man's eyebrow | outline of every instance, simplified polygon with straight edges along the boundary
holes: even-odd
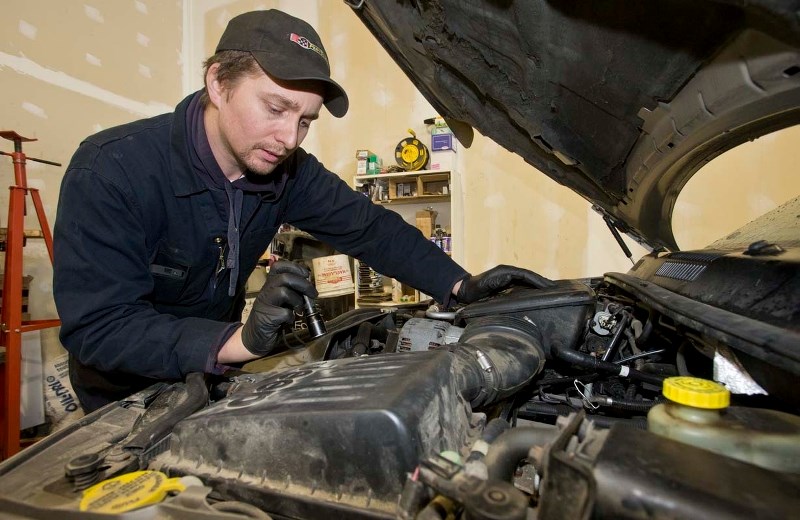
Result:
[[[287,109],[298,110],[301,108],[297,102],[277,93],[271,93],[266,96],[268,102],[276,103]],[[302,115],[306,119],[315,120],[319,118],[319,114],[316,113]]]

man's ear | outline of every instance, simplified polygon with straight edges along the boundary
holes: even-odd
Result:
[[[207,69],[205,80],[207,92],[210,102],[218,108],[221,104],[225,89],[221,82],[217,79],[217,74],[219,67],[219,63],[214,63]]]

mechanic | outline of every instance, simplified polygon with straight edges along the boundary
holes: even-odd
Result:
[[[187,97],[170,113],[108,129],[87,138],[76,150],[63,180],[54,230],[54,297],[62,323],[60,338],[70,355],[70,379],[86,412],[123,398],[158,381],[178,381],[191,372],[221,374],[233,366],[269,354],[304,296],[317,297],[306,267],[285,261],[275,263],[244,325],[240,322],[247,280],[282,223],[290,223],[351,256],[363,260],[378,271],[430,294],[446,305],[472,302],[517,282],[544,288],[552,282],[530,271],[504,265],[473,277],[398,215],[370,202],[299,147],[323,104],[334,117],[344,117],[349,105],[344,89],[331,79],[328,59],[317,32],[305,22],[278,10],[243,13],[230,21],[213,56],[205,62],[205,88]]]

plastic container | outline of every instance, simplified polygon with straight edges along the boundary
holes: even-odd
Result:
[[[800,417],[785,413],[771,410],[741,407],[729,407],[730,393],[725,387],[712,381],[689,377],[671,377],[664,380],[663,393],[668,401],[653,407],[648,414],[648,429],[652,432],[686,444],[691,445],[772,470],[794,473],[800,473]]]

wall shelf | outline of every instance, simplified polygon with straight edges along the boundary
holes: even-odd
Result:
[[[383,206],[399,214],[410,224],[414,225],[417,211],[427,208],[433,208],[438,214],[438,223],[455,234],[459,232],[460,216],[453,220],[452,207],[453,201],[459,202],[459,186],[457,177],[452,170],[421,170],[413,171],[353,176],[353,185],[356,189],[369,196],[374,204]],[[417,302],[427,297],[410,287],[397,284],[390,278],[384,278],[383,292],[378,294],[370,292],[371,298],[363,298],[360,290],[362,273],[356,262],[356,307],[388,307]],[[388,301],[380,301],[381,294],[383,298],[392,298]],[[401,301],[397,295],[410,300]]]
[[[450,199],[450,195],[423,195],[421,196],[397,197],[397,198],[380,201],[375,201],[376,204],[386,205],[403,204],[423,204],[441,202],[448,202]]]
[[[386,173],[367,175],[358,175],[354,176],[355,181],[373,180],[382,179],[404,177],[411,177],[409,178],[424,177],[429,175],[444,174],[450,175],[448,174],[452,173],[448,170],[421,170],[417,171],[411,171],[391,173]]]
[[[438,202],[449,202],[451,194],[451,170],[424,170],[423,171],[391,173],[370,175],[354,175],[354,187],[358,189],[367,186],[374,187],[378,192],[370,191],[373,202],[380,204],[424,204]]]

